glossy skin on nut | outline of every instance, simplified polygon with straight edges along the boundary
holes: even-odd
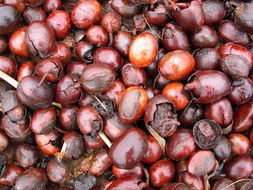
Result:
[[[33,109],[35,109],[41,107],[45,107],[52,103],[53,95],[53,90],[49,85],[49,84],[44,81],[38,88],[38,85],[41,80],[40,78],[33,76],[27,76],[20,81],[17,88],[17,95],[20,102],[29,107]]]
[[[140,118],[144,113],[148,102],[148,98],[147,94],[145,90],[137,86],[131,86],[123,91],[121,94],[120,103],[119,101],[118,107],[118,111],[119,117],[123,122],[128,123],[132,123]]]
[[[181,80],[188,76],[193,70],[195,66],[195,61],[192,55],[189,53],[185,51],[179,50],[171,52],[170,52],[161,58],[158,64],[158,67],[161,74],[163,76],[168,80]]]
[[[4,72],[12,77],[15,76],[15,75],[17,71],[17,63],[12,59],[5,56],[0,56],[0,61],[2,64],[0,66],[0,70]]]
[[[157,40],[155,36],[149,33],[142,33],[135,38],[132,43],[129,50],[129,61],[138,67],[146,67],[150,65],[155,59],[158,51],[158,44]]]
[[[157,161],[161,158],[163,151],[161,146],[153,136],[149,135],[147,136],[148,144],[148,148],[141,161],[141,162],[146,163],[153,163]]]
[[[231,43],[227,43],[221,46],[220,46],[218,50],[220,55],[222,58],[231,54],[232,54],[244,57],[246,59],[247,59],[250,69],[252,68],[253,64],[253,56],[252,52],[243,46],[230,42]]]
[[[134,167],[138,162],[140,162],[146,151],[148,147],[148,144],[147,137],[143,131],[137,128],[130,128],[120,137],[115,141],[114,142],[111,147],[109,153],[112,163],[116,166],[120,168],[126,169],[130,169]]]
[[[50,27],[54,30],[55,36],[59,39],[66,37],[66,36],[69,32],[71,28],[71,21],[69,13],[66,12],[61,10],[56,10],[58,11],[55,11],[51,14],[48,16],[46,21]]]
[[[54,50],[55,46],[55,35],[53,31],[47,23],[42,21],[35,21],[28,25],[25,37],[26,44],[30,53],[34,56],[38,55],[42,58],[44,58],[49,57],[50,53]]]
[[[34,72],[35,65],[32,61],[29,61],[25,62],[21,64],[17,73],[17,81],[21,81],[24,77],[29,76],[31,76]]]
[[[253,168],[253,161],[251,157],[247,156],[238,156],[234,158],[228,161],[230,162],[226,163],[225,170],[227,176],[231,179],[236,180],[244,178],[248,178],[251,174],[252,176]]]
[[[194,98],[193,98],[195,102],[205,104],[214,102],[225,96],[230,92],[231,88],[231,84],[230,80],[227,75],[226,75],[222,72],[214,70],[204,70],[206,71],[201,71],[194,73],[192,77],[192,81],[187,84],[186,83],[185,89],[190,91],[193,92]]]
[[[187,168],[190,173],[194,175],[201,176],[202,176],[209,173],[210,172],[214,169],[216,164],[216,160],[214,155],[213,152],[212,152],[208,150],[200,150],[196,152],[191,156],[191,157],[188,162]]]
[[[8,34],[12,32],[16,29],[18,24],[19,24],[20,20],[20,14],[16,8],[10,5],[2,4],[0,6],[0,35]]]
[[[238,108],[234,114],[233,118],[234,120],[233,127],[233,131],[236,132],[241,132],[245,131],[251,127],[253,122],[253,102],[251,101],[246,104],[244,104],[238,107]]]
[[[241,155],[246,154],[250,149],[250,142],[248,138],[242,134],[238,133],[231,133],[228,137],[229,142],[230,140],[231,145],[231,149],[234,154]]]
[[[166,149],[166,153],[168,157],[174,160],[185,160],[187,159],[196,151],[197,147],[193,135],[191,131],[186,129],[179,129],[167,140]]]
[[[115,79],[116,75],[112,68],[108,65],[104,64],[91,64],[87,66],[83,71],[80,81],[82,84],[82,86],[86,91],[91,92],[104,92],[109,89],[112,85]]]
[[[181,83],[177,82],[173,82],[168,84],[163,88],[162,94],[168,98],[174,104],[176,109],[178,110],[182,110],[186,107],[189,102],[189,96],[185,90],[184,89],[184,85]]]
[[[15,54],[19,56],[25,57],[29,57],[30,55],[30,53],[26,44],[25,39],[25,33],[27,29],[27,27],[25,26],[21,28],[20,28],[14,32],[11,36],[9,40],[9,49]]]
[[[174,177],[175,173],[175,169],[174,164],[169,160],[165,159],[155,162],[150,168],[149,173],[151,182],[154,187],[160,187],[172,181]]]
[[[189,5],[188,7],[180,10],[175,10],[174,12],[174,16],[177,23],[185,30],[189,31],[193,31],[203,25],[205,21],[203,8],[198,0],[193,0]]]
[[[100,20],[101,16],[102,8],[99,2],[95,0],[90,0],[86,1],[81,1],[75,5],[72,11],[71,16],[71,20],[76,27],[81,28],[87,28],[93,24],[94,24]]]

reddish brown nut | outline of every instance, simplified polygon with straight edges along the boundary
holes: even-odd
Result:
[[[55,153],[60,151],[58,139],[58,137],[55,133],[51,132],[49,132],[49,133],[41,135],[35,135],[35,140],[42,152],[48,155],[54,155]]]
[[[231,144],[229,140],[225,137],[223,136],[220,141],[219,143],[213,150],[216,156],[219,160],[224,160],[230,158],[231,154]]]
[[[124,65],[121,71],[122,75],[122,80],[126,86],[136,86],[145,85],[145,84],[147,80],[147,76],[145,70],[141,69],[143,68],[138,68],[138,67],[132,64],[129,63]]]
[[[57,113],[55,109],[49,108],[40,108],[35,111],[31,119],[31,126],[30,126],[33,133],[38,134],[45,134],[52,130],[55,126],[56,125],[56,121]]]
[[[212,185],[211,190],[220,190],[226,188],[228,190],[236,190],[235,185],[234,183],[233,185],[233,181],[228,178],[222,178],[220,179],[219,179]]]
[[[249,38],[247,33],[242,31],[238,29],[238,25],[237,27],[234,22],[227,20],[221,23],[218,29],[219,35],[222,38],[228,42],[232,42],[237,43],[243,45],[247,45],[249,42]]]
[[[10,37],[9,42],[9,48],[13,54],[23,57],[29,57],[30,55],[25,39],[25,35],[27,28],[27,26],[24,26],[15,31]]]
[[[109,66],[105,64],[89,64],[91,65],[87,65],[87,66],[83,71],[80,81],[81,82],[84,89],[89,92],[104,92],[109,89],[112,85],[115,79],[116,75],[112,68]]]
[[[114,101],[116,105],[119,105],[119,102],[121,97],[121,93],[124,89],[125,91],[125,87],[123,83],[119,80],[115,80],[111,87],[105,92],[105,95],[109,97],[110,99]]]
[[[156,38],[153,34],[149,33],[141,33],[143,34],[139,34],[133,41],[130,47],[129,52],[129,58],[130,62],[138,67],[146,67],[153,63],[153,61],[155,61],[157,55],[158,49],[158,43]]]
[[[225,97],[213,103],[205,105],[204,110],[204,116],[206,119],[213,120],[217,123],[222,127],[225,127],[232,123],[233,117],[233,111],[232,106],[229,100]]]
[[[147,21],[152,25],[158,26],[162,26],[167,23],[168,19],[168,11],[166,7],[162,4],[159,4],[155,7],[153,7],[144,12],[144,15]]]
[[[0,66],[0,70],[4,72],[12,77],[14,77],[17,71],[17,64],[14,60],[4,56],[0,56],[0,62],[1,62]]]
[[[181,115],[179,119],[181,125],[186,127],[190,127],[194,126],[195,123],[200,120],[203,116],[203,109],[202,105],[193,103],[189,104],[189,106],[187,106]]]
[[[24,20],[25,20],[27,24],[29,24],[33,22],[34,21],[45,21],[47,16],[44,10],[39,7],[28,7],[28,9],[27,7],[23,13]]]
[[[208,150],[200,150],[196,152],[191,156],[191,157],[188,162],[187,168],[188,172],[189,172],[194,175],[201,176],[202,176],[209,173],[210,172],[215,169],[216,164],[216,160],[213,152],[212,152]]]
[[[55,97],[57,101],[58,102],[63,105],[65,106],[70,105],[78,101],[79,98],[81,94],[81,85],[79,81],[73,76],[70,74],[66,74],[68,75],[64,75],[58,82],[55,88]]]
[[[17,80],[20,81],[25,77],[27,76],[31,76],[32,75],[34,71],[35,65],[32,61],[28,61],[23,63],[22,63],[18,70],[17,76]]]
[[[101,24],[103,27],[107,29],[107,31],[111,33],[111,32],[115,32],[115,31],[119,30],[121,23],[121,18],[118,14],[111,12],[106,14],[105,14],[102,19]]]
[[[116,114],[113,115],[113,116],[109,118],[105,118],[104,121],[104,126],[103,130],[106,135],[109,139],[113,140],[113,141],[120,137],[120,136],[124,134],[124,133],[128,128],[133,127],[132,125],[128,124],[125,123],[120,120],[118,115]]]
[[[168,84],[163,88],[162,94],[168,98],[175,106],[175,107],[177,110],[181,110],[185,108],[189,102],[189,96],[185,90],[184,89],[184,85],[181,83],[177,82],[173,82]]]
[[[247,59],[243,57],[238,55],[231,54],[226,56],[224,56],[221,60],[220,58],[219,64],[220,62],[220,67],[222,71],[230,76],[235,79],[239,78],[243,78],[248,76],[250,71],[250,67]]]
[[[106,64],[112,67],[114,71],[116,71],[120,69],[122,65],[122,61],[123,61],[121,56],[115,49],[107,47],[101,47],[103,48],[99,48],[94,52],[93,57],[93,63],[98,64]]]
[[[175,168],[173,162],[167,159],[163,159],[156,162],[151,166],[149,172],[151,183],[154,187],[161,187],[166,184],[172,181],[174,177],[175,173]]]
[[[192,154],[192,153],[196,151],[197,147],[193,135],[191,131],[186,129],[179,129],[167,140],[166,149],[166,153],[168,157],[174,160],[185,160],[189,158]]]
[[[85,1],[81,1],[75,5],[72,11],[71,15],[71,19],[74,25],[79,28],[87,28],[93,24],[94,24],[100,20],[102,11],[102,8],[99,2],[95,0],[89,0]]]
[[[208,24],[215,24],[221,21],[225,15],[226,14],[226,10],[222,2],[215,0],[207,0],[202,3],[203,11],[204,11],[205,23]]]
[[[122,55],[127,56],[128,56],[129,51],[131,43],[133,39],[132,35],[130,33],[123,31],[118,31],[118,33],[114,36],[113,45],[114,49],[115,49],[121,53]]]
[[[134,128],[129,128],[124,134],[115,141],[114,142],[110,148],[109,154],[112,162],[114,166],[125,169],[130,169],[134,167],[137,163],[139,163],[147,150],[148,146],[147,137],[146,135],[141,129],[132,127]],[[131,154],[128,154],[130,150]]]
[[[144,113],[148,102],[148,98],[147,94],[145,90],[137,86],[133,86],[126,89],[121,93],[121,98],[118,107],[119,118],[124,122],[127,123],[132,123],[140,118]]]
[[[220,56],[217,50],[213,48],[205,48],[198,50],[194,55],[194,56],[196,64],[196,69],[201,70],[214,70],[218,68],[219,64]]]
[[[67,71],[66,69],[67,74],[70,74],[80,79],[81,76],[83,72],[84,68],[86,68],[87,64],[86,64],[82,62],[72,62],[68,64]]]
[[[215,47],[218,43],[219,41],[218,36],[215,30],[210,27],[206,25],[199,27],[193,34],[191,40],[194,46],[198,48],[208,48]]]
[[[214,102],[225,96],[230,92],[231,88],[231,83],[227,75],[226,75],[222,72],[215,70],[203,70],[205,71],[200,71],[193,74],[189,83],[185,85],[185,89],[191,91],[194,97],[195,98],[193,98],[195,102],[205,104]]]
[[[30,189],[43,190],[45,187],[48,181],[46,174],[44,170],[40,168],[30,168],[26,170],[16,179],[15,184],[13,188],[16,189]]]
[[[75,56],[81,61],[88,62],[86,63],[91,63],[93,60],[93,56],[94,46],[91,44],[85,41],[81,41],[77,43],[74,50]]]
[[[253,123],[253,102],[251,101],[246,104],[239,106],[239,107],[234,114],[234,118],[233,116],[234,121],[233,126],[233,130],[236,132],[241,132],[245,131],[251,127]]]
[[[129,0],[112,0],[110,4],[113,10],[115,11],[122,16],[129,17],[131,17],[137,14],[141,7],[137,3],[133,3]]]
[[[6,114],[8,112],[13,110],[11,109],[17,109],[15,112],[11,112],[14,113],[15,118],[18,118],[23,116],[25,112],[25,108],[22,106],[18,100],[16,92],[11,88],[8,87],[8,86],[4,86],[0,89],[3,90],[1,96],[1,102],[2,112]],[[13,115],[12,113],[11,115]],[[16,108],[17,107],[19,108]],[[16,119],[15,120],[16,122]]]
[[[66,37],[69,32],[71,28],[71,21],[69,13],[66,12],[61,10],[56,10],[58,11],[55,11],[51,14],[48,16],[46,21],[51,28],[52,28],[54,32],[56,37],[59,39]]]
[[[41,78],[44,78],[50,82],[55,82],[60,79],[61,76],[63,71],[63,66],[60,60],[56,58],[46,58],[48,59],[44,59],[36,64],[34,72],[35,72],[35,74]]]
[[[251,145],[249,140],[245,135],[238,133],[233,133],[228,136],[228,140],[229,140],[231,144],[231,148],[233,153],[239,155],[246,154],[250,149]]]
[[[60,161],[60,163],[56,158],[52,158],[54,159],[51,159],[47,166],[46,170],[47,174],[47,175],[52,182],[62,184],[60,183],[64,183],[68,178],[70,173],[69,168],[69,167],[64,161]]]
[[[86,37],[88,41],[99,46],[105,46],[109,44],[109,34],[106,29],[105,29],[99,25],[94,25],[90,27],[89,28],[86,32]]]
[[[8,165],[4,172],[1,176],[0,180],[0,184],[8,186],[12,186],[14,185],[17,178],[23,173],[23,169],[19,166],[12,164],[10,165]]]
[[[161,158],[163,151],[161,146],[153,136],[149,135],[148,137],[147,135],[148,141],[148,148],[141,161],[145,163],[153,163],[157,161]]]
[[[253,56],[252,52],[243,46],[233,43],[227,43],[225,44],[221,46],[220,46],[218,50],[220,55],[222,58],[227,56],[231,54],[232,54],[236,55],[241,56],[246,59],[247,59],[250,69],[252,68],[253,64]]]
[[[192,188],[195,189],[193,188],[200,190],[204,190],[205,188],[204,182],[204,178],[199,176],[197,176],[185,171],[186,172],[183,172],[179,173],[179,177],[178,177],[180,182],[183,182],[187,184]]]
[[[253,81],[249,78],[241,78],[243,79],[234,80],[233,83],[233,87],[231,91],[228,96],[228,97],[232,103],[239,105],[247,103],[252,98],[253,94]]]
[[[85,106],[78,110],[77,117],[77,123],[80,130],[84,135],[86,135],[88,134],[94,137],[97,133],[101,131],[103,126],[103,121],[101,117],[94,107],[90,106]]]
[[[131,189],[138,190],[143,189],[148,187],[148,185],[147,184],[142,182],[140,178],[134,176],[131,176],[123,178],[115,180],[113,180],[109,185],[108,183],[108,187],[107,190],[124,189]]]
[[[17,142],[22,142],[27,139],[30,134],[30,130],[28,126],[29,126],[25,109],[21,106],[17,106],[14,108],[5,115],[2,120],[2,128],[8,136],[9,137],[14,141]]]
[[[10,5],[4,4],[1,0],[0,10],[1,14],[0,21],[1,25],[0,26],[0,35],[8,34],[16,30],[19,24],[20,20],[20,13],[18,11],[16,7]]]
[[[190,50],[190,46],[189,41],[186,34],[185,33],[181,28],[175,25],[171,24],[166,24],[165,28],[163,29],[164,31],[163,35],[163,39],[162,44],[163,42],[163,47],[167,49],[168,51],[183,50],[188,51]]]
[[[24,0],[3,0],[2,2],[5,4],[11,5],[17,9],[18,11],[22,13],[22,12],[26,9],[27,5]]]
[[[204,25],[205,20],[204,13],[201,3],[197,0],[194,0],[190,2],[192,3],[187,4],[186,8],[183,8],[178,10],[174,10],[174,16],[177,23],[184,29],[188,31],[193,31],[200,27],[200,26]]]
[[[78,108],[77,106],[68,106],[70,107],[65,107],[61,108],[61,110],[59,112],[59,121],[62,126],[67,130],[73,130],[77,128],[77,120],[76,120]]]
[[[226,163],[225,170],[227,177],[228,177],[233,180],[239,180],[237,179],[248,178],[251,174],[252,176],[253,170],[253,161],[251,157],[249,156],[237,156],[227,162]]]
[[[135,176],[140,178],[141,179],[144,175],[144,168],[143,164],[140,163],[136,165],[133,168],[129,169],[122,169],[115,166],[112,167],[112,171],[114,176],[119,179],[120,178],[128,177],[129,176]]]
[[[144,122],[145,120],[146,125],[150,125],[160,136],[164,137],[168,137],[174,134],[180,124],[177,119],[177,114],[176,114],[174,106],[172,102],[168,100],[165,96],[161,95],[155,95],[149,102],[146,109],[144,117]]]
[[[26,169],[31,167],[38,163],[38,162],[40,158],[39,157],[38,150],[34,146],[27,144],[22,144],[17,147],[15,154],[15,158],[18,164],[19,165],[24,168],[26,168]]]
[[[181,80],[188,76],[193,70],[195,66],[195,61],[192,55],[186,51],[179,50],[171,52],[168,53],[159,60],[158,67],[161,74],[163,76],[168,80]]]
[[[107,145],[105,143],[100,137],[101,136],[94,136],[96,137],[88,136],[84,136],[84,143],[86,148],[87,146],[87,149],[92,150],[97,150],[102,148]]]
[[[0,152],[3,152],[8,147],[9,143],[9,139],[5,132],[1,130],[0,131]]]
[[[59,43],[57,44],[56,44],[55,48],[50,57],[52,58],[56,58],[60,60],[64,66],[70,63],[72,57],[72,53],[69,46],[64,43]]]
[[[49,57],[50,53],[54,50],[55,46],[55,36],[53,31],[47,23],[42,21],[34,21],[27,27],[26,34],[25,38],[27,46],[31,55],[35,56],[38,55],[42,58],[44,58]]]
[[[248,2],[249,3],[242,3],[236,7],[234,17],[235,22],[239,27],[242,30],[246,32],[252,33],[253,29],[252,15],[250,14],[253,8],[252,3]]]
[[[45,0],[44,7],[45,11],[50,13],[51,12],[55,11],[59,9],[62,9],[62,0]]]
[[[112,163],[112,160],[111,162],[108,152],[109,151],[103,150],[99,152],[95,155],[95,156],[92,164],[90,170],[89,168],[89,172],[93,175],[98,176],[102,175],[105,171],[111,167]]]
[[[84,152],[84,143],[82,137],[77,133],[73,131],[71,132],[67,132],[63,137],[63,141],[66,147],[64,152],[64,156],[65,158],[70,160],[72,159],[76,159],[82,156]]]

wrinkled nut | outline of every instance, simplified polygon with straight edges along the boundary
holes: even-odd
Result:
[[[204,119],[199,121],[194,125],[193,130],[193,134],[196,142],[200,148],[205,149],[209,149],[213,148],[219,144],[222,134],[222,130],[220,126],[216,123],[210,120],[208,120]]]

